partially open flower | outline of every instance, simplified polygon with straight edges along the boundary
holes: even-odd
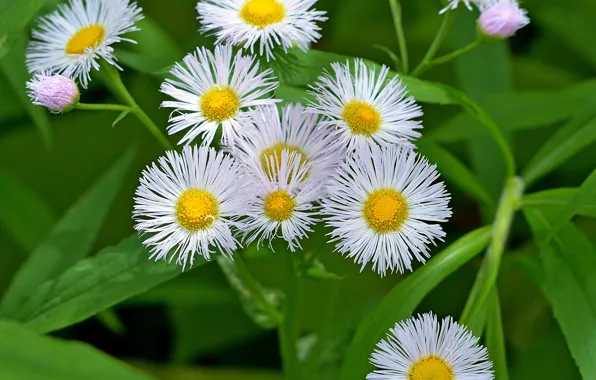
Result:
[[[488,6],[483,7],[481,15],[478,21],[478,25],[483,33],[491,37],[503,39],[513,36],[516,31],[527,25],[530,21],[527,15],[527,11],[520,8],[516,0],[499,0]]]
[[[79,100],[80,94],[76,83],[70,78],[60,75],[52,75],[48,73],[35,74],[35,76],[26,84],[29,91],[29,96],[34,104],[43,106],[47,108],[52,112],[57,113],[70,111]]]

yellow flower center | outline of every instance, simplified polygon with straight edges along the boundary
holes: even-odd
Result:
[[[204,190],[194,189],[188,189],[181,194],[176,206],[176,217],[179,224],[187,230],[193,232],[206,229],[212,225],[219,215],[219,203],[215,197],[210,193]]]
[[[379,112],[369,104],[361,101],[353,101],[346,104],[341,115],[341,117],[346,123],[353,133],[359,135],[365,135],[369,136],[378,131],[381,124],[381,116]]]
[[[70,39],[67,44],[65,50],[66,54],[83,54],[87,48],[94,48],[103,42],[105,35],[105,29],[102,25],[96,24],[92,24],[78,30]]]
[[[390,189],[381,189],[369,194],[367,199],[364,204],[363,211],[364,217],[369,227],[377,233],[384,233],[397,231],[408,216],[408,205],[404,196],[396,190]]]
[[[282,154],[283,150],[287,150],[289,154],[296,153],[300,154],[300,159],[299,168],[301,169],[308,161],[305,154],[297,147],[292,147],[282,143],[276,143],[276,144],[262,151],[260,155],[261,166],[269,178],[272,179],[276,178],[280,168],[282,159]]]
[[[288,219],[292,216],[296,203],[294,199],[287,191],[283,190],[278,190],[271,193],[266,197],[265,202],[265,215],[274,221],[281,222]]]
[[[210,121],[221,122],[233,117],[238,111],[240,104],[238,95],[232,88],[213,88],[202,95],[200,99],[201,112],[206,119]]]
[[[277,0],[248,0],[240,11],[241,18],[248,24],[261,28],[280,22],[284,19],[285,14],[285,10],[281,2]]]
[[[452,367],[442,358],[434,355],[430,355],[419,360],[411,366],[408,375],[408,380],[453,380],[455,379]]]

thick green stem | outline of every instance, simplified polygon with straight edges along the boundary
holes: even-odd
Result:
[[[74,105],[75,109],[85,110],[100,111],[113,111],[124,112],[126,111],[131,112],[132,108],[126,105],[112,104],[96,104],[78,103]]]
[[[409,62],[407,46],[403,25],[402,7],[399,0],[389,0],[390,5],[393,17],[394,26],[396,31],[398,43],[400,54],[400,59],[402,66],[402,70],[404,74],[407,74],[409,70]]]
[[[296,344],[298,337],[298,327],[296,317],[297,287],[297,273],[293,255],[289,252],[284,252],[283,254],[285,261],[287,286],[286,284],[285,302],[284,307],[283,320],[279,330],[280,341],[282,354],[284,372],[287,380],[302,380],[301,371],[301,367],[298,358]]]
[[[522,197],[524,188],[524,184],[520,177],[513,177],[508,180],[503,191],[493,226],[491,242],[463,312],[460,321],[463,324],[472,324],[474,319],[483,308],[496,282],[498,275],[502,256],[509,234],[514,214],[518,207]]]
[[[425,55],[423,59],[416,69],[412,72],[412,76],[416,76],[420,74],[429,63],[433,60],[437,53],[444,40],[447,36],[449,30],[453,22],[455,16],[455,12],[448,12],[443,16],[443,20],[438,32]]]
[[[122,81],[119,73],[117,69],[111,65],[107,64],[102,64],[102,68],[105,72],[112,85],[112,89],[116,95],[122,98],[122,100],[130,106],[130,112],[136,116],[137,118],[161,144],[163,146],[167,149],[173,149],[170,143],[157,126],[151,119],[138,105]]]
[[[473,50],[482,44],[483,40],[480,38],[462,48],[453,52],[437,58],[430,61],[417,67],[412,75],[417,76],[422,75],[426,71],[431,68],[451,61],[456,58]]]

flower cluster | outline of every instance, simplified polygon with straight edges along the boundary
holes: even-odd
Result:
[[[143,171],[135,196],[133,217],[136,229],[155,260],[174,260],[184,268],[198,259],[209,260],[212,254],[220,253],[231,258],[239,247],[255,242],[260,246],[281,238],[291,252],[298,250],[319,222],[330,228],[330,241],[338,252],[359,264],[362,270],[369,264],[380,275],[414,269],[414,262],[424,263],[430,256],[430,246],[446,236],[440,224],[450,219],[449,195],[435,166],[414,150],[422,131],[422,110],[399,77],[384,66],[376,68],[359,59],[335,63],[310,86],[310,103],[279,106],[274,94],[279,85],[273,70],[261,68],[260,59],[274,59],[294,45],[304,50],[320,38],[318,22],[326,20],[324,12],[312,9],[317,0],[200,0],[197,6],[202,31],[217,35],[215,49],[199,48],[174,66],[160,90],[170,98],[161,105],[172,109],[167,130],[171,135],[183,131],[181,152],[169,151]],[[99,69],[99,59],[117,67],[112,44],[122,41],[135,42],[121,36],[138,29],[134,23],[142,18],[140,7],[127,0],[72,0],[41,20],[39,30],[34,31],[27,58],[29,70],[39,73],[29,85],[33,101],[57,112],[68,110],[80,97],[74,79],[87,86],[92,68]],[[467,331],[447,318],[441,326],[431,314],[396,325],[389,340],[381,342],[371,361],[381,369],[370,374],[367,379],[492,379],[487,353]],[[483,17],[486,28],[506,29],[502,2],[515,6],[514,0],[501,0],[485,10],[500,14]],[[460,0],[453,0],[449,8],[455,8]],[[210,147],[215,141],[222,149]]]

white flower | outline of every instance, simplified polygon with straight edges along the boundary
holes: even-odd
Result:
[[[241,140],[233,151],[235,156],[248,165],[263,169],[272,157],[276,157],[279,163],[283,149],[299,153],[301,162],[310,164],[311,169],[305,176],[309,178],[316,176],[318,181],[324,181],[334,173],[339,162],[343,157],[340,148],[331,135],[328,127],[316,128],[319,120],[318,115],[307,112],[301,104],[291,104],[283,107],[281,114],[276,106],[266,106],[258,107],[252,115],[256,130]],[[271,168],[275,172],[275,167]]]
[[[367,376],[366,380],[490,380],[494,378],[492,364],[488,359],[488,353],[485,347],[478,345],[479,339],[471,334],[465,327],[459,325],[448,316],[439,323],[436,316],[431,313],[427,313],[407,320],[397,324],[391,329],[387,339],[382,341],[377,345],[377,349],[372,355],[371,361],[378,369]]]
[[[232,157],[208,147],[185,146],[182,152],[169,151],[155,163],[145,169],[136,192],[133,216],[136,222],[135,228],[142,234],[147,234],[143,244],[151,249],[151,258],[164,259],[170,254],[170,261],[177,255],[177,263],[184,267],[190,259],[191,267],[196,254],[208,260],[215,249],[229,257],[239,244],[232,234],[231,227],[242,229],[244,224],[238,221],[239,217],[245,215],[250,198],[254,194],[252,178],[246,174],[243,167]]]
[[[259,55],[266,55],[267,59],[274,58],[272,50],[277,45],[281,45],[284,51],[295,45],[306,52],[311,43],[316,42],[321,36],[316,22],[321,22],[328,19],[323,15],[327,12],[310,9],[318,0],[202,0],[197,3],[198,18],[202,26],[201,32],[211,32],[216,35],[218,44],[224,41],[250,49],[251,53],[255,51],[255,44],[259,46]]]
[[[26,86],[29,90],[29,96],[34,104],[43,106],[55,113],[66,112],[72,109],[75,104],[79,101],[80,93],[76,84],[72,79],[61,75],[52,75],[48,72],[35,75],[31,80],[27,82]]]
[[[530,23],[526,10],[520,8],[517,0],[494,0],[489,3],[485,4],[478,20],[480,30],[488,36],[503,39],[513,36],[515,32]]]
[[[449,4],[438,13],[442,14],[450,10],[454,10],[458,8],[460,2],[463,2],[466,7],[470,10],[472,10],[471,2],[472,3],[476,3],[479,1],[484,1],[482,0],[449,0]]]
[[[313,169],[308,163],[304,163],[301,154],[284,149],[279,155],[269,156],[265,163],[265,167],[253,167],[258,194],[249,205],[249,209],[246,229],[247,245],[258,238],[259,245],[265,240],[269,240],[269,247],[274,238],[281,237],[288,242],[288,247],[292,252],[301,247],[299,240],[304,238],[312,230],[310,226],[316,222],[313,202],[319,197],[321,183],[313,179],[307,179],[307,174]]]
[[[219,126],[222,125],[222,143],[231,145],[253,125],[248,108],[261,105],[275,104],[278,100],[272,99],[266,95],[277,87],[278,83],[272,75],[272,69],[259,72],[259,65],[252,56],[243,56],[241,51],[234,56],[231,45],[224,46],[220,45],[215,48],[214,53],[204,48],[198,48],[194,54],[187,55],[183,60],[184,66],[177,63],[170,73],[177,79],[168,79],[161,85],[161,91],[177,100],[163,102],[161,106],[175,108],[175,112],[170,118],[169,135],[186,129],[190,129],[179,143],[190,143],[199,135],[203,135],[202,145],[210,145]]]
[[[389,71],[388,67],[383,66],[378,75],[374,69],[370,68],[360,59],[355,59],[353,68],[349,61],[344,64],[332,63],[333,75],[326,72],[312,88],[310,92],[316,97],[316,101],[310,104],[309,111],[325,116],[320,125],[336,127],[333,133],[336,139],[344,146],[351,150],[356,148],[374,144],[396,144],[411,145],[410,140],[417,138],[421,135],[416,129],[422,128],[420,122],[411,119],[422,116],[422,112],[412,96],[406,97],[406,89],[397,76],[385,83]]]
[[[99,66],[98,59],[102,58],[110,64],[118,67],[112,45],[124,41],[135,43],[135,41],[121,37],[123,34],[139,30],[134,24],[143,18],[140,8],[135,3],[128,0],[70,0],[68,5],[59,5],[58,10],[42,18],[38,29],[33,31],[33,39],[29,45],[27,55],[27,66],[30,72],[52,71],[76,79],[86,88],[89,80],[91,67],[98,70]]]
[[[438,222],[445,222],[452,215],[447,203],[450,199],[443,182],[433,183],[439,176],[435,165],[431,165],[422,157],[408,148],[371,146],[370,148],[359,150],[340,166],[337,176],[333,178],[327,186],[328,196],[322,200],[326,223],[334,230],[330,233],[333,241],[337,241],[337,250],[348,257],[354,257],[355,262],[361,264],[361,270],[372,260],[374,270],[384,277],[387,270],[403,272],[405,268],[412,271],[412,258],[424,262],[430,256],[427,245],[437,239],[442,240],[445,234]]]

